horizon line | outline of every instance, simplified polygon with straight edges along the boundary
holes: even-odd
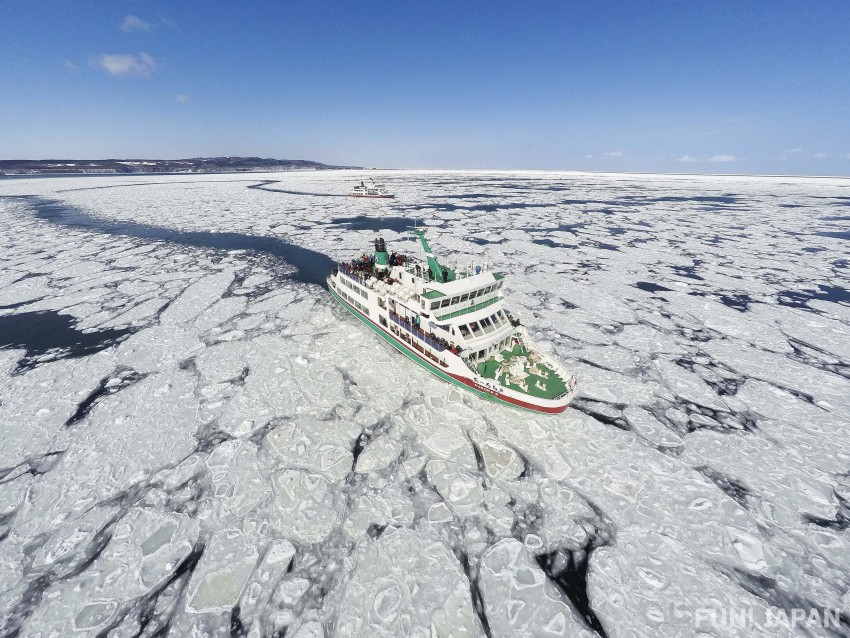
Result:
[[[113,157],[94,159],[63,158],[25,159],[0,159],[0,162],[36,162],[59,161],[91,162],[102,161],[161,161],[198,160],[223,158],[242,159],[253,158],[283,162],[306,162],[329,167],[321,170],[338,170],[427,171],[508,172],[574,173],[609,175],[645,175],[680,176],[800,178],[827,179],[850,179],[850,174],[804,174],[782,173],[732,173],[643,171],[639,170],[625,171],[582,169],[516,168],[489,168],[483,167],[461,168],[431,167],[381,167],[350,164],[329,164],[316,160],[300,159],[282,159],[257,155],[209,155],[202,156],[171,158],[145,158],[139,157],[121,158]],[[29,175],[69,176],[92,175],[100,175],[107,176],[113,173],[81,173],[61,172],[54,173],[4,174],[0,172],[1,177],[25,177]],[[204,172],[214,174],[241,173],[250,172],[285,172],[283,171],[254,171],[223,170]],[[157,174],[162,175],[167,173],[137,172],[139,173],[114,173],[123,176]]]

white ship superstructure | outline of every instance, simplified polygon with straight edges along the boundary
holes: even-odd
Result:
[[[372,198],[392,198],[395,196],[389,192],[384,185],[375,183],[373,179],[368,179],[370,180],[361,181],[360,184],[355,186],[349,194],[349,196],[355,197]]]
[[[505,308],[502,294],[503,276],[481,266],[453,269],[440,264],[434,256],[422,230],[414,229],[424,251],[424,261],[396,253],[388,254],[383,238],[375,240],[375,253],[339,265],[328,279],[329,290],[343,306],[401,352],[443,379],[466,388],[480,396],[523,408],[544,412],[562,412],[576,393],[577,379],[533,344],[526,329]]]

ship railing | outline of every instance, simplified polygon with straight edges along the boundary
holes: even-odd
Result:
[[[434,339],[426,335],[426,333],[413,325],[408,321],[394,313],[390,313],[390,319],[397,325],[403,328],[418,338],[430,347],[439,352],[446,350],[446,347]]]
[[[338,271],[354,281],[360,284],[365,286],[364,278],[359,275],[347,264],[340,263],[338,266]]]
[[[565,391],[556,396],[553,400],[559,400],[568,395],[575,392],[576,387],[578,382],[577,374],[572,374],[568,378],[564,378],[565,383],[566,387]]]

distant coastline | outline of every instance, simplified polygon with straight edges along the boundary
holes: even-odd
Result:
[[[157,159],[113,159],[91,160],[57,159],[33,160],[0,160],[0,175],[52,175],[75,174],[154,174],[262,172],[305,170],[358,169],[363,167],[330,165],[307,160],[296,160],[250,157],[212,157],[165,160]]]

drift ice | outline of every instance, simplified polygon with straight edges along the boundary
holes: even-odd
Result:
[[[388,254],[384,238],[375,239],[375,254],[340,264],[327,279],[330,293],[351,313],[398,350],[444,380],[467,389],[484,398],[535,411],[555,413],[564,411],[576,393],[577,379],[557,362],[536,348],[525,329],[504,307],[502,294],[503,276],[479,265],[463,269],[453,269],[439,263],[433,254],[422,230],[414,229],[424,251],[425,261],[396,253]]]

